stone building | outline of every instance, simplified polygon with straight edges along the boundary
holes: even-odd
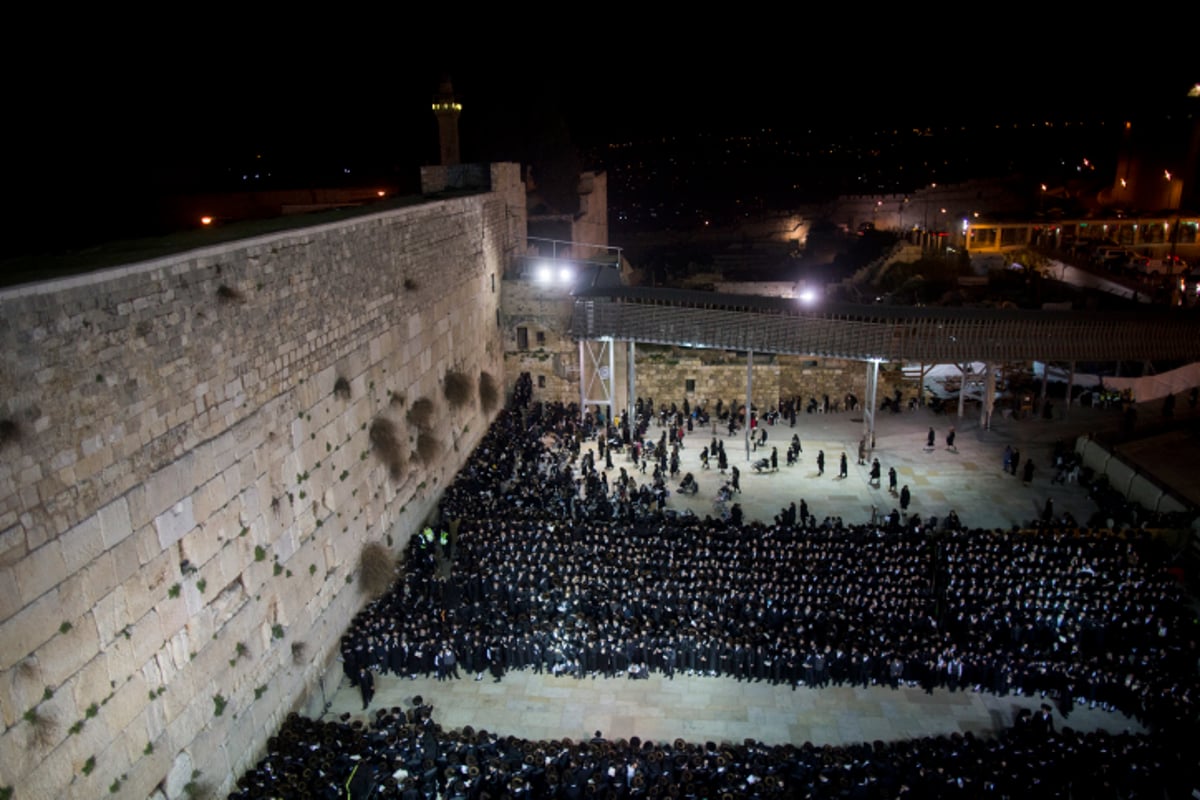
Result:
[[[419,204],[213,246],[142,263],[0,291],[0,758],[0,787],[15,788],[15,797],[184,797],[188,783],[221,792],[256,759],[285,714],[309,701],[320,708],[326,674],[347,621],[366,599],[359,582],[361,554],[371,544],[393,553],[434,508],[438,494],[474,446],[503,400],[503,340],[499,323],[501,278],[525,247],[525,203],[517,164],[427,169],[422,177],[429,196]]]

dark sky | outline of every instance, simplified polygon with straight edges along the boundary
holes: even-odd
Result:
[[[90,203],[107,205],[165,190],[208,186],[212,175],[255,167],[258,154],[270,163],[309,166],[323,174],[339,168],[411,172],[436,158],[436,126],[429,107],[441,73],[450,73],[464,108],[461,120],[464,160],[512,158],[549,129],[582,145],[653,134],[754,130],[760,127],[867,127],[1049,113],[1144,113],[1183,93],[1199,76],[1182,48],[1123,46],[1113,54],[1089,37],[1073,36],[1044,49],[1032,33],[967,43],[957,33],[960,21],[938,28],[906,21],[908,34],[882,23],[865,30],[854,14],[833,24],[793,20],[713,21],[703,35],[681,29],[646,30],[632,18],[601,29],[562,20],[562,27],[493,29],[478,21],[465,33],[449,18],[436,25],[396,15],[374,18],[248,19],[195,8],[196,19],[103,21],[96,31],[83,19],[72,32],[28,33],[28,42],[13,28],[3,64],[9,74],[3,168],[13,227],[67,202],[67,215]]]
[[[909,40],[909,54],[815,46],[809,33],[787,48],[769,41],[697,42],[589,38],[583,29],[571,45],[499,39],[486,46],[395,42],[382,46],[369,42],[291,43],[287,36],[261,43],[233,35],[184,47],[166,38],[145,49],[89,49],[70,70],[52,71],[49,57],[38,80],[14,81],[10,98],[21,124],[8,160],[20,169],[54,169],[56,164],[119,175],[128,170],[203,164],[258,150],[280,151],[321,160],[390,152],[398,162],[420,163],[432,154],[434,125],[429,106],[440,73],[449,72],[462,99],[464,148],[486,150],[485,142],[504,142],[553,117],[565,120],[574,139],[582,143],[656,132],[750,129],[761,126],[860,126],[1036,113],[1093,113],[1106,109],[1145,110],[1184,90],[1197,76],[1172,73],[1169,57],[1120,63],[1155,64],[1153,71],[1120,69],[1109,60],[1098,64],[1096,48],[1057,49],[1051,59],[1035,62],[999,47],[987,61],[968,49],[959,56]]]

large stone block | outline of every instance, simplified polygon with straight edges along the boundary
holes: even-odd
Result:
[[[34,652],[36,648],[57,634],[60,622],[58,589],[53,589],[43,594],[4,623],[3,630],[5,647],[0,647],[0,670],[6,670]]]
[[[176,800],[184,796],[184,788],[187,783],[192,780],[193,764],[190,754],[186,751],[181,751],[176,756],[166,777],[165,788],[168,800]]]
[[[148,686],[138,673],[134,673],[126,682],[117,686],[115,690],[109,692],[108,701],[101,708],[99,719],[111,732],[126,731],[133,722],[143,711],[150,702],[148,695]],[[139,743],[137,752],[138,756],[148,740],[144,731],[130,731],[136,738]]]
[[[140,571],[121,584],[125,590],[127,608],[132,619],[139,619],[154,606],[168,597],[168,593],[173,584],[182,582],[178,567],[170,553],[163,551],[153,560],[145,565]]]
[[[98,630],[100,646],[105,647],[123,633],[129,619],[128,610],[125,601],[125,589],[119,585],[96,601],[91,612]]]
[[[0,568],[0,622],[9,618],[18,612],[22,606],[17,580],[13,568],[5,566]]]
[[[57,686],[79,670],[99,652],[99,637],[95,623],[90,614],[77,619],[65,633],[60,631],[37,650],[36,654],[41,667],[42,679],[50,686]]]
[[[169,510],[156,517],[154,523],[160,547],[166,549],[181,539],[196,527],[196,521],[193,511],[193,501],[190,495],[175,503]]]
[[[27,605],[50,589],[61,583],[69,573],[63,554],[62,547],[58,540],[53,540],[30,553],[16,565],[15,573],[21,604]]]
[[[110,593],[117,584],[117,577],[115,559],[111,552],[105,552],[96,557],[78,576],[81,580],[83,594],[89,604],[95,604],[101,598]]]

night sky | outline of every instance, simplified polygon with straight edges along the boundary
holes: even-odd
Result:
[[[441,73],[450,74],[464,109],[460,124],[464,161],[519,160],[538,138],[568,139],[581,149],[611,141],[698,131],[751,132],[765,128],[863,128],[1055,113],[1116,116],[1150,112],[1186,92],[1198,77],[1177,65],[1188,60],[1174,49],[1155,49],[1154,71],[1116,68],[1118,64],[1147,64],[1146,55],[1126,46],[1118,62],[1078,36],[1032,60],[1021,37],[981,48],[950,37],[953,26],[905,40],[881,28],[863,34],[846,21],[837,27],[762,24],[771,34],[725,31],[703,38],[653,30],[628,37],[580,26],[548,32],[519,29],[489,36],[430,30],[396,19],[312,21],[306,36],[295,37],[289,28],[222,18],[197,29],[140,37],[127,33],[112,41],[88,38],[84,32],[51,37],[33,61],[9,51],[8,123],[5,165],[10,243],[23,235],[52,236],[46,218],[85,219],[90,209],[127,207],[136,216],[140,202],[164,193],[232,188],[240,174],[274,171],[293,183],[318,183],[332,176],[416,175],[416,168],[437,158],[436,124],[429,107]]]

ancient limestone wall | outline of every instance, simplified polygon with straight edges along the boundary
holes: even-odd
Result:
[[[691,405],[701,404],[713,409],[718,398],[727,406],[732,402],[744,403],[746,387],[746,357],[730,353],[708,352],[698,355],[685,351],[639,345],[636,354],[637,395],[653,398],[657,404],[674,402],[679,403],[686,397]],[[777,405],[781,397],[800,397],[804,404],[812,397],[822,402],[826,393],[832,401],[840,401],[849,393],[856,395],[860,402],[865,398],[866,363],[857,361],[758,354],[754,357],[753,378],[754,405],[764,410]],[[878,398],[890,397],[894,388],[901,388],[906,399],[916,391],[915,384],[906,384],[901,372],[883,367],[879,373]],[[688,380],[694,381],[694,389],[687,392]]]
[[[185,784],[222,791],[259,756],[284,713],[315,695],[348,619],[365,600],[357,578],[363,544],[378,541],[396,552],[474,445],[504,398],[498,291],[506,260],[523,244],[523,207],[517,165],[492,166],[492,191],[224,245],[104,272],[0,293],[0,746],[0,784],[19,798],[189,796]],[[495,378],[495,404],[480,399],[484,373]]]

